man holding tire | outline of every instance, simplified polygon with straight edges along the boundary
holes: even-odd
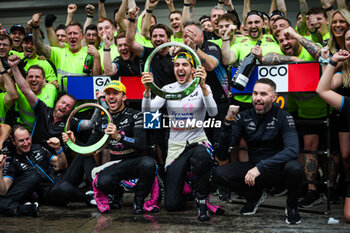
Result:
[[[153,99],[150,98],[150,88],[147,83],[153,83],[153,74],[149,72],[144,72],[141,80],[145,87],[144,97],[142,101],[142,112],[155,111],[166,105],[169,117],[170,132],[168,144],[168,151],[165,165],[166,171],[165,194],[165,208],[169,211],[176,211],[182,209],[185,203],[186,198],[183,193],[185,189],[189,187],[186,180],[186,175],[189,170],[194,175],[193,190],[199,213],[197,218],[201,221],[208,221],[210,217],[207,206],[208,202],[209,186],[209,177],[212,164],[211,152],[212,146],[207,138],[203,127],[197,127],[199,123],[204,121],[207,111],[210,117],[214,117],[217,113],[217,106],[214,100],[213,95],[209,86],[205,84],[207,73],[202,65],[195,69],[193,59],[191,55],[185,52],[179,52],[174,59],[174,71],[177,81],[163,87],[163,91],[176,92],[182,91],[188,87],[193,82],[193,78],[197,77],[201,78],[200,83],[194,91],[189,95],[180,100],[167,100],[157,96]]]

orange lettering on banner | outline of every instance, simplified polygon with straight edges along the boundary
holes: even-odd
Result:
[[[280,108],[283,109],[285,105],[285,100],[283,96],[278,96],[277,100],[276,98],[276,103],[279,104],[280,104]]]

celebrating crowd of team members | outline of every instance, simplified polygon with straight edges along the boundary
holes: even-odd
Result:
[[[162,197],[166,211],[176,211],[182,209],[186,201],[195,200],[198,211],[198,221],[210,220],[211,214],[224,214],[224,209],[209,203],[210,183],[216,184],[219,200],[229,199],[232,191],[247,201],[240,211],[241,215],[254,215],[268,193],[272,196],[287,195],[285,214],[287,224],[299,224],[302,220],[297,208],[307,208],[320,204],[325,198],[323,180],[328,176],[330,193],[327,197],[334,204],[342,203],[341,197],[345,197],[344,208],[345,221],[350,222],[350,115],[349,109],[350,81],[350,13],[344,0],[323,0],[318,7],[309,8],[305,0],[299,0],[300,12],[297,16],[295,29],[287,17],[285,1],[272,0],[269,13],[254,10],[249,0],[244,0],[241,19],[231,0],[219,0],[207,15],[194,20],[195,0],[184,0],[182,9],[177,11],[172,0],[165,0],[169,10],[168,22],[159,23],[153,13],[160,0],[147,0],[142,13],[134,1],[123,0],[111,19],[107,18],[104,1],[98,0],[98,20],[93,22],[95,7],[89,4],[85,7],[87,15],[84,26],[72,19],[78,7],[74,4],[67,5],[67,22],[54,28],[55,14],[34,13],[26,28],[16,23],[9,30],[0,25],[0,121],[0,212],[7,216],[39,216],[39,205],[65,206],[74,201],[97,207],[103,213],[122,208],[124,190],[134,191],[134,214],[159,211]],[[237,66],[250,53],[256,57],[258,64],[271,65],[307,61],[320,62],[322,74],[316,93],[288,93],[286,110],[281,109],[274,103],[277,97],[275,82],[263,77],[255,83],[252,95],[232,95],[230,84],[231,68]],[[113,81],[105,85],[104,91],[96,93],[97,99],[103,99],[108,107],[108,114],[103,114],[97,109],[83,109],[70,119],[70,130],[65,130],[68,117],[75,107],[83,103],[70,94],[62,91],[67,84],[62,76],[109,75]],[[139,76],[145,89],[140,110],[127,106],[128,89],[118,80],[122,76]],[[165,99],[152,93],[149,84],[153,83],[166,92],[181,92],[190,87],[195,78],[201,79],[190,95],[177,100]],[[316,152],[324,149],[327,127],[313,123],[324,121],[328,116],[331,120],[331,133],[337,135],[331,145],[331,159],[328,163]],[[111,138],[105,147],[83,155],[67,146],[68,141],[84,146],[96,143],[105,133]],[[197,64],[193,53],[178,47],[165,47],[159,50],[150,62],[150,72],[144,72],[146,60],[156,48],[167,42],[183,43],[193,49],[202,64]],[[153,113],[152,118],[163,116],[170,128],[146,130],[144,114]],[[219,122],[219,126],[204,128],[195,123],[208,120]],[[45,25],[49,45],[43,42],[42,20]]]

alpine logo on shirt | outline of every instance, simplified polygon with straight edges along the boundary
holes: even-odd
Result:
[[[126,119],[118,124],[123,125],[124,125],[128,123],[128,119]]]
[[[247,125],[247,129],[255,131],[256,129],[256,124],[252,121]]]

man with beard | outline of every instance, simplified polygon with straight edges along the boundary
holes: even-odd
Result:
[[[120,32],[116,37],[117,46],[120,56],[116,57],[112,63],[108,55],[108,51],[105,52],[106,56],[104,60],[105,75],[111,76],[112,80],[119,79],[120,76],[140,76],[143,70],[144,65],[145,61],[141,58],[136,56],[129,47],[126,41],[126,36],[125,32]],[[109,48],[109,44],[107,40],[105,43],[105,48]]]
[[[170,47],[166,47],[158,52],[158,55],[153,58],[151,64],[151,68],[155,77],[154,81],[156,85],[160,88],[164,87],[163,86],[176,81],[173,69],[172,70],[173,64],[172,57],[169,53]],[[127,27],[126,36],[127,43],[132,52],[137,56],[146,59],[151,53],[155,49],[144,47],[139,43],[135,41],[136,25],[136,20],[139,9],[130,11],[128,15],[128,20],[129,22]],[[151,26],[150,31],[151,41],[154,47],[155,48],[165,43],[170,41],[172,33],[171,29],[167,26],[163,24],[158,24]]]
[[[115,195],[112,208],[122,208],[122,203],[123,189],[120,185],[120,181],[125,180],[139,178],[135,187],[134,206],[134,214],[140,214],[144,213],[144,200],[150,193],[155,178],[156,170],[156,164],[150,156],[145,155],[146,143],[146,133],[143,127],[143,113],[125,106],[125,102],[127,98],[126,93],[126,87],[119,81],[113,80],[105,86],[104,93],[109,112],[111,113],[113,119],[113,123],[108,123],[106,115],[99,119],[94,127],[95,134],[90,140],[94,142],[103,136],[105,133],[111,136],[107,149],[103,149],[110,155],[112,161],[94,169],[92,173],[97,175],[92,178],[94,178],[94,187],[101,191],[106,195],[111,194]],[[103,209],[99,207],[102,213],[106,211],[110,208]]]
[[[76,101],[74,97],[68,94],[63,95],[57,102],[53,108],[48,107],[44,102],[37,97],[32,89],[36,90],[40,88],[37,82],[35,82],[35,85],[31,88],[30,84],[24,79],[18,67],[20,61],[20,57],[13,55],[8,58],[9,64],[11,67],[13,75],[18,86],[21,91],[27,99],[28,102],[34,111],[36,116],[34,126],[32,133],[32,137],[33,143],[38,143],[49,149],[51,148],[47,144],[47,140],[52,137],[61,138],[61,135],[64,130],[65,124],[67,118],[74,108]],[[33,69],[33,72],[39,72],[40,74],[40,69],[38,70]]]
[[[263,35],[264,18],[262,13],[258,11],[250,11],[247,15],[245,22],[245,26],[248,30],[249,36],[234,45],[229,49],[227,49],[228,41],[225,47],[223,42],[222,55],[222,61],[224,65],[230,65],[240,61],[244,59],[251,51],[257,58],[260,62],[262,55],[261,57],[260,53],[264,55],[273,52],[280,53],[280,49],[277,43],[269,37]],[[249,108],[251,101],[251,96],[243,95],[237,95],[239,96],[234,96],[234,100],[237,105],[247,105],[247,103]],[[257,41],[261,40],[261,46],[256,46]],[[232,30],[230,33],[234,33]]]
[[[83,38],[83,33],[81,25],[77,22],[72,22],[66,27],[68,47],[61,48],[59,47],[52,47],[45,45],[41,39],[39,28],[41,21],[41,12],[33,15],[30,24],[33,29],[33,36],[34,44],[39,52],[43,55],[48,59],[53,62],[57,69],[58,74],[60,79],[61,76],[80,75],[85,74],[83,71],[84,63],[85,59],[88,54],[94,57],[93,67],[92,70],[92,74],[100,74],[100,58],[99,54],[97,50],[92,44],[87,47],[82,47],[81,42]]]
[[[271,53],[262,58],[262,62],[265,64],[279,64],[294,61],[317,61],[321,53],[321,47],[313,42],[299,35],[291,26],[281,32],[278,38],[283,55]],[[327,104],[321,99],[317,93],[308,93],[306,94],[293,94],[288,96],[288,101],[287,108],[289,112],[294,112],[299,119],[307,121],[320,120],[324,120],[327,115]],[[308,191],[303,199],[299,204],[300,207],[311,207],[320,203],[322,199],[316,189],[316,181],[318,169],[317,154],[303,153],[306,178],[308,184]],[[315,151],[318,149],[320,137],[325,129],[316,124],[307,125],[305,124],[300,127],[300,132],[303,137],[305,151]],[[331,182],[331,186],[334,186],[333,182]]]
[[[298,195],[302,185],[303,177],[304,176],[302,166],[298,160],[298,155],[299,147],[298,136],[292,116],[286,111],[273,104],[277,97],[275,92],[276,88],[276,84],[271,80],[266,78],[261,78],[255,83],[252,96],[254,107],[238,113],[239,106],[231,105],[227,113],[224,124],[221,130],[220,139],[220,149],[219,158],[222,162],[227,159],[227,151],[230,145],[234,145],[243,136],[248,145],[249,157],[249,162],[237,162],[220,166],[215,169],[213,178],[215,182],[221,185],[227,186],[244,196],[247,201],[240,213],[243,215],[254,215],[258,207],[266,198],[266,194],[263,189],[279,182],[279,178],[283,177],[288,189],[287,206],[285,212],[287,216],[286,221],[289,224],[299,224],[301,219],[297,209],[298,201]]]
[[[22,52],[22,42],[24,38],[25,34],[25,30],[23,26],[20,24],[14,24],[10,29],[10,36],[12,40],[13,44],[12,45],[12,50],[19,52]]]
[[[248,31],[248,36],[237,43],[230,47],[229,40],[234,32],[235,31],[231,29],[226,31],[225,35],[225,39],[223,40],[222,53],[222,61],[224,65],[238,65],[240,61],[244,59],[250,53],[254,54],[256,58],[260,61],[262,54],[266,54],[270,52],[274,52],[281,53],[280,49],[277,43],[268,36],[263,35],[264,17],[262,13],[258,11],[250,11],[244,21],[245,27]],[[252,107],[252,99],[251,95],[234,95],[232,100],[235,105],[239,105],[241,110],[244,110]],[[239,157],[241,161],[247,161],[248,157],[247,151],[243,150],[239,150]],[[239,143],[239,147],[243,148],[247,146],[246,145],[243,139]],[[259,40],[261,41],[261,46],[256,45]]]
[[[148,83],[153,82],[153,73],[143,73],[141,80],[145,88],[144,96],[142,102],[142,112],[148,111],[153,112],[166,105],[169,117],[170,130],[168,151],[165,165],[166,169],[165,196],[165,208],[169,211],[176,211],[180,210],[184,207],[186,199],[183,191],[186,175],[189,170],[194,174],[195,178],[193,182],[193,192],[196,199],[197,206],[199,214],[197,218],[201,221],[208,221],[210,217],[207,206],[207,201],[209,193],[209,178],[212,166],[212,160],[210,152],[211,145],[206,135],[203,127],[197,127],[198,123],[203,123],[207,112],[210,117],[214,117],[217,113],[217,106],[215,102],[209,86],[205,83],[207,74],[204,67],[200,65],[196,71],[192,56],[185,52],[179,52],[174,59],[174,71],[177,81],[163,87],[165,91],[177,92],[186,89],[193,81],[194,77],[201,78],[200,83],[191,94],[180,100],[174,100],[168,101],[158,96],[153,99],[150,98],[150,90]],[[187,125],[190,121],[196,122],[196,126]]]

